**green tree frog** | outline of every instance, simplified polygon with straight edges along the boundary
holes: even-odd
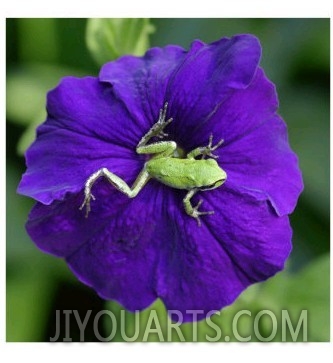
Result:
[[[168,135],[163,131],[167,125],[173,121],[172,117],[166,120],[166,116],[168,103],[165,103],[164,108],[160,110],[159,119],[142,138],[135,149],[138,154],[152,154],[151,158],[146,162],[143,169],[139,174],[131,188],[127,183],[119,177],[104,167],[98,170],[89,177],[86,182],[84,191],[85,197],[80,209],[83,209],[86,205],[86,218],[91,210],[90,204],[95,198],[91,192],[92,187],[96,180],[102,176],[116,188],[130,198],[135,198],[151,177],[172,188],[188,190],[187,194],[183,200],[184,209],[188,215],[196,219],[199,226],[201,225],[200,216],[214,213],[214,211],[199,211],[202,201],[201,199],[194,208],[191,203],[191,198],[199,191],[205,191],[214,189],[222,185],[227,180],[227,173],[220,167],[216,161],[217,156],[211,153],[224,143],[222,139],[214,146],[212,146],[213,134],[210,135],[208,146],[202,147],[198,147],[187,154],[185,158],[180,158],[177,154],[177,144],[173,141],[163,141],[147,144],[152,137],[157,137],[161,139]],[[200,155],[202,159],[195,159]]]

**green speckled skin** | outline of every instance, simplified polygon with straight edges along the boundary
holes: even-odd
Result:
[[[150,176],[158,180],[162,183],[174,188],[190,190],[194,188],[207,189],[211,186],[217,187],[217,182],[222,182],[226,180],[226,174],[218,165],[214,159],[205,159],[201,160],[193,159],[184,159],[168,157],[164,157],[160,158],[154,158],[146,163],[146,169]]]

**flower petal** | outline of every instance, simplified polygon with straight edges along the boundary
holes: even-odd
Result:
[[[228,96],[214,115],[205,123],[201,123],[193,127],[185,123],[180,138],[188,151],[196,147],[207,145],[209,136],[212,132],[215,142],[224,139],[222,146],[213,153],[219,156],[219,164],[227,173],[228,177],[227,184],[231,187],[252,195],[263,200],[268,198],[279,215],[291,213],[303,188],[302,178],[298,165],[298,161],[296,156],[289,146],[286,127],[283,121],[276,113],[278,106],[278,101],[274,85],[268,80],[262,70],[258,69],[254,79],[246,89],[237,91]]]
[[[158,212],[156,206],[161,204],[158,193],[154,189],[146,187],[137,198],[132,201],[109,221],[105,228],[91,238],[78,250],[66,259],[72,270],[81,281],[95,289],[102,298],[109,300],[115,300],[122,304],[129,311],[141,310],[149,306],[157,297],[154,287],[155,274],[159,253],[160,231],[164,226],[160,224],[160,219],[155,217]]]
[[[288,142],[287,129],[285,124],[279,116],[275,116],[259,127],[236,141],[226,145],[221,156],[221,163],[228,176],[228,186],[245,194],[250,194],[260,199],[265,199],[269,200],[277,214],[281,216],[291,213],[295,207],[299,196],[303,188],[302,176],[298,166],[298,159],[295,153],[291,149]]]
[[[224,145],[215,152],[223,155],[225,146],[250,133],[275,115],[278,107],[278,101],[276,91],[274,84],[267,79],[262,69],[258,68],[252,82],[244,89],[237,90],[228,94],[222,103],[209,118],[201,122],[195,123],[190,119],[182,121],[182,127],[179,131],[181,139],[185,141],[185,145],[187,149],[192,149],[201,146],[206,145],[210,134],[212,133],[216,142],[222,138],[224,139]]]
[[[288,217],[277,217],[267,202],[263,201],[259,202],[254,198],[225,188],[203,193],[204,199],[202,210],[215,210],[215,215],[202,217],[202,226],[198,227],[195,220],[188,216],[174,211],[174,233],[160,243],[161,255],[157,279],[157,291],[169,310],[180,310],[184,315],[184,321],[193,321],[193,315],[187,310],[196,310],[201,311],[197,318],[202,319],[210,310],[218,310],[232,303],[243,290],[250,284],[267,279],[278,271],[282,269],[291,249],[291,229],[289,224]]]
[[[100,84],[96,78],[89,77],[81,79],[70,77],[63,79],[59,86],[49,93],[47,103],[48,116],[46,122],[38,128],[37,139],[27,151],[26,156],[27,170],[22,179],[18,189],[19,193],[32,197],[45,204],[49,204],[56,200],[62,200],[67,192],[75,193],[83,189],[85,181],[89,176],[100,168],[105,167],[116,173],[121,177],[130,178],[133,172],[136,176],[144,164],[143,158],[136,154],[135,149],[137,142],[142,136],[142,132],[130,117],[127,111],[120,102],[115,99],[110,86]]]
[[[223,38],[216,42],[210,44],[206,44],[196,40],[192,45],[184,60],[173,74],[169,81],[166,97],[170,104],[169,111],[174,120],[173,126],[175,135],[183,134],[187,126],[195,127],[200,124],[205,123],[216,111],[227,97],[235,91],[244,89],[249,85],[253,78],[257,69],[261,54],[261,48],[258,39],[251,35],[240,35],[230,38]]]
[[[144,188],[136,198],[130,199],[108,185],[105,181],[101,180],[95,194],[96,200],[92,202],[92,209],[87,219],[79,209],[82,198],[78,195],[71,195],[66,201],[57,201],[48,206],[39,203],[31,212],[27,226],[28,233],[38,246],[42,250],[65,258],[76,276],[84,283],[92,287],[104,298],[117,300],[127,309],[131,311],[144,309],[157,298],[154,287],[155,271],[159,253],[160,232],[164,227],[156,216],[162,209],[162,194],[158,190],[165,187],[153,181]]]
[[[55,201],[49,205],[38,203],[33,207],[29,215],[26,227],[28,233],[37,246],[44,251],[55,255],[59,257],[66,257],[74,253],[82,245],[99,233],[109,222],[115,215],[119,214],[122,209],[126,208],[130,200],[125,196],[115,189],[104,180],[100,179],[93,188],[93,194],[97,200],[91,202],[91,211],[87,219],[85,216],[85,211],[79,209],[83,200],[83,193],[67,195],[64,201]]]
[[[119,99],[123,101],[132,117],[140,123],[145,125],[145,129],[141,136],[157,121],[159,112],[166,100],[165,95],[167,84],[171,74],[183,59],[186,53],[185,50],[178,46],[167,46],[163,48],[153,48],[147,51],[143,57],[127,56],[122,57],[115,61],[105,64],[100,71],[99,78],[102,82],[108,82],[113,86],[114,92]]]

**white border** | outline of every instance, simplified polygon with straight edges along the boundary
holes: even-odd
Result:
[[[90,362],[102,361],[108,359],[112,361],[127,362],[140,362],[151,363],[170,362],[170,358],[174,358],[178,362],[205,362],[209,360],[215,361],[234,362],[241,362],[244,358],[247,363],[270,362],[272,363],[284,361],[291,362],[295,359],[300,360],[306,356],[305,362],[311,362],[316,361],[322,357],[330,356],[332,345],[321,343],[297,343],[293,344],[275,343],[253,343],[245,344],[239,343],[215,344],[204,343],[200,344],[196,343],[105,343],[107,344],[95,343],[86,344],[78,343],[58,343],[54,344],[50,343],[21,344],[17,343],[8,344],[0,349],[4,348],[8,358],[7,362],[17,362],[28,357],[35,362],[59,363],[59,358],[63,358],[65,362],[77,361]],[[320,348],[320,356],[317,354]]]
[[[302,0],[282,0],[278,1],[270,0],[199,0],[184,1],[178,0],[166,0],[162,1],[144,0],[115,0],[111,1],[101,0],[59,0],[55,1],[29,0],[13,0],[9,1],[3,0],[1,5],[6,17],[202,17],[218,17],[222,18],[229,17],[249,17],[253,18],[264,17],[330,17],[332,6],[328,0],[318,0],[314,1]]]

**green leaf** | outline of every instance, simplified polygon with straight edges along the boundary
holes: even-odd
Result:
[[[18,40],[19,38],[18,50],[21,61],[28,62],[40,61],[45,62],[56,62],[58,59],[60,49],[59,48],[59,40],[57,32],[57,27],[56,25],[57,19],[51,18],[22,18],[17,20]]]
[[[6,182],[7,186],[6,195],[6,303],[6,335],[7,341],[19,341],[26,342],[43,341],[49,312],[55,292],[58,279],[75,280],[64,261],[41,252],[30,239],[24,227],[28,213],[34,201],[17,194],[16,189],[21,176],[14,164],[8,162],[6,170]]]
[[[11,261],[14,259],[28,261],[36,250],[25,230],[25,222],[30,209],[34,203],[33,201],[17,194],[16,191],[17,186],[21,177],[20,172],[16,169],[14,164],[8,162],[6,166],[6,183],[7,185],[6,192],[6,251],[7,259]]]
[[[78,76],[82,74],[76,70],[43,64],[32,64],[14,68],[8,73],[6,85],[6,107],[7,119],[20,125],[28,127],[18,144],[18,153],[22,155],[35,138],[35,130],[38,125],[45,121],[46,113],[45,109],[47,92],[58,84],[61,78],[67,75]]]
[[[278,319],[278,325],[281,324],[281,310],[286,309],[292,320],[297,322],[302,310],[306,310],[308,318],[308,341],[317,342],[329,341],[330,333],[330,260],[329,253],[316,259],[296,274],[292,274],[287,271],[279,274],[270,281],[264,284],[259,298],[266,302],[266,306],[273,311],[274,311]],[[275,340],[281,341],[281,330],[279,330]],[[287,336],[287,340],[292,340],[291,336]],[[297,340],[301,340],[302,336],[300,335]]]
[[[12,121],[22,125],[28,125],[45,109],[47,92],[58,84],[61,78],[67,75],[76,76],[80,76],[80,73],[76,70],[65,68],[58,66],[54,66],[43,64],[36,63],[18,67],[12,68],[7,75],[6,90],[6,106],[7,118]]]
[[[149,48],[149,35],[154,32],[154,28],[148,19],[142,18],[137,19],[133,18],[93,19],[89,19],[87,23],[86,38],[87,46],[92,56],[99,65],[100,65],[126,54],[130,54],[140,56]]]
[[[6,298],[7,303],[6,316],[7,323],[6,330],[6,340],[12,342],[34,342],[43,340],[45,332],[45,322],[48,317],[49,309],[52,299],[55,287],[54,280],[50,279],[48,274],[43,273],[37,268],[26,266],[19,268],[19,273],[7,279]]]
[[[25,152],[35,139],[36,137],[36,130],[39,125],[46,119],[46,112],[47,111],[43,110],[38,117],[35,118],[30,125],[29,125],[20,138],[17,147],[17,151],[19,155],[24,155]]]
[[[280,113],[284,118],[288,125],[289,137],[291,145],[299,157],[300,167],[302,171],[305,185],[303,196],[322,217],[328,216],[330,209],[329,197],[330,189],[330,139],[329,94],[322,93],[318,90],[313,89],[313,87],[304,86],[299,89],[292,87],[286,89],[280,93],[281,105]]]

